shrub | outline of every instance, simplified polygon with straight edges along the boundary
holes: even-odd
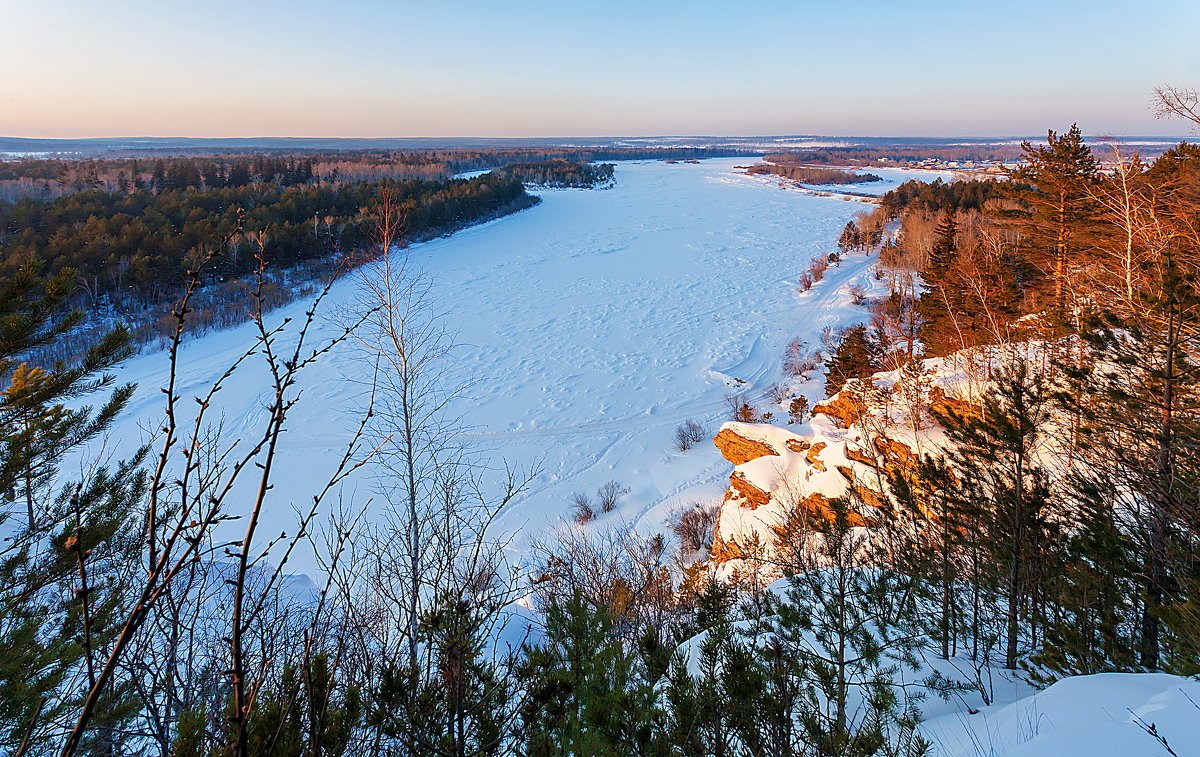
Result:
[[[692,448],[695,444],[702,442],[707,436],[707,430],[701,425],[691,420],[687,420],[676,428],[674,436],[674,445],[677,451],[681,452],[685,452]]]
[[[588,496],[582,492],[578,492],[573,497],[571,512],[573,520],[578,524],[583,525],[591,521],[595,518],[595,511]]]
[[[670,525],[672,531],[678,539],[683,550],[687,552],[698,552],[711,544],[720,507],[714,503],[693,502],[676,513]]]
[[[811,260],[808,270],[812,275],[816,281],[821,280],[829,265],[830,260],[828,255],[823,254]]]
[[[789,397],[790,395],[787,388],[779,384],[773,384],[768,391],[768,395],[772,402],[778,405],[782,405]],[[788,368],[785,362],[785,370]]]
[[[730,411],[732,420],[737,422],[748,423],[755,423],[759,421],[759,416],[757,412],[749,403],[742,394],[727,394],[725,397],[726,404]]]
[[[809,351],[806,343],[797,338],[789,342],[785,349],[782,361],[783,370],[789,375],[805,377],[819,366],[821,361],[821,353]]]
[[[602,513],[608,513],[614,510],[619,501],[624,495],[629,493],[629,489],[621,487],[616,481],[610,481],[600,486],[597,492],[597,503]]]
[[[854,283],[847,288],[855,305],[862,305],[866,300],[866,289],[860,283]]]

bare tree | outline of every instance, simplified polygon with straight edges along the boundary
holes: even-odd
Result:
[[[1200,129],[1200,93],[1196,89],[1176,87],[1167,85],[1155,89],[1153,93],[1153,104],[1157,118],[1181,118],[1192,123],[1194,129]]]
[[[707,430],[700,424],[690,419],[684,421],[681,425],[676,428],[673,439],[675,449],[681,453],[690,450],[694,445],[703,441],[707,436]]]
[[[186,421],[180,397],[180,345],[191,309],[190,304],[205,271],[227,246],[228,239],[200,256],[190,272],[184,295],[173,312],[175,327],[168,351],[169,364],[160,450],[149,483],[143,548],[144,572],[132,594],[128,612],[104,662],[95,670],[75,724],[65,738],[61,752],[64,757],[75,754],[101,701],[128,660],[147,624],[163,611],[165,597],[187,595],[172,592],[176,582],[191,575],[196,565],[222,553],[234,560],[233,572],[223,576],[233,594],[224,616],[229,623],[227,667],[234,701],[232,716],[236,755],[247,754],[246,726],[262,674],[251,675],[246,660],[246,635],[251,625],[264,614],[266,605],[282,575],[282,567],[313,521],[323,498],[365,461],[361,454],[362,424],[324,486],[298,516],[298,531],[291,537],[279,536],[255,551],[254,540],[272,484],[272,476],[285,421],[301,397],[297,382],[301,373],[347,339],[361,321],[349,325],[333,337],[310,348],[308,337],[321,303],[333,282],[326,286],[300,322],[289,348],[281,340],[290,328],[288,319],[273,327],[266,324],[260,288],[253,293],[258,337],[196,401],[195,416]],[[231,441],[215,437],[209,418],[218,392],[256,355],[261,356],[270,372],[274,397],[257,435]],[[248,514],[231,511],[228,501],[253,469],[259,471]],[[247,518],[245,534],[239,541],[225,542],[214,538],[216,528],[239,517]],[[269,557],[275,569],[260,567]],[[166,613],[179,612],[167,604]]]
[[[455,444],[454,425],[447,416],[448,405],[466,387],[452,374],[451,356],[455,347],[454,334],[448,330],[432,296],[433,280],[416,269],[403,246],[403,215],[395,196],[385,192],[380,199],[375,233],[379,259],[360,271],[360,300],[353,312],[367,311],[372,313],[356,337],[366,359],[374,362],[379,394],[372,426],[382,448],[378,460],[385,473],[380,482],[380,494],[387,507],[386,521],[394,532],[390,536],[404,546],[404,554],[395,556],[407,572],[407,596],[403,604],[408,610],[404,634],[410,665],[417,662],[417,635],[427,541],[439,515],[432,505],[438,501],[438,492],[455,480],[464,450]]]

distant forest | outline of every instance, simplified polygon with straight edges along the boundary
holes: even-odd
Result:
[[[593,164],[573,162],[563,159],[555,159],[551,161],[511,163],[503,167],[501,172],[505,175],[518,179],[524,183],[553,188],[590,188],[613,180],[615,165],[611,163]]]
[[[14,204],[0,204],[0,278],[30,264],[49,276],[67,268],[76,270],[91,295],[144,298],[154,302],[173,296],[192,252],[233,234],[227,251],[211,274],[215,277],[236,276],[252,272],[261,240],[261,254],[272,266],[287,267],[312,257],[356,250],[371,242],[369,228],[380,194],[390,191],[403,212],[407,239],[420,239],[444,233],[516,205],[527,206],[533,203],[519,181],[500,175],[487,174],[472,180],[368,182],[335,186],[264,183],[208,189],[170,189],[123,194],[91,190],[48,201],[23,200]]]
[[[774,162],[801,162],[815,164],[845,165],[859,163],[877,163],[881,161],[895,163],[916,163],[932,158],[947,161],[974,162],[987,161],[1016,162],[1022,157],[1020,144],[990,144],[980,145],[883,146],[857,146],[817,148],[809,150],[769,154],[763,159]]]
[[[854,172],[828,168],[817,168],[785,163],[765,163],[752,166],[747,169],[747,173],[753,175],[771,174],[807,184],[821,185],[866,183],[882,180],[878,175]]]
[[[515,163],[542,163],[553,160],[580,163],[620,160],[665,159],[695,159],[752,155],[742,150],[719,148],[525,148],[497,150],[471,149],[402,151],[362,150],[322,153],[266,154],[144,158],[0,161],[0,202],[29,198],[46,199],[81,191],[100,190],[125,194],[145,190],[237,187],[260,183],[274,183],[283,185],[417,179],[434,180],[451,178],[458,173],[496,168]]]
[[[257,183],[237,187],[149,190],[122,193],[91,189],[55,199],[0,203],[0,287],[29,271],[48,277],[65,272],[78,283],[71,304],[89,315],[76,336],[80,344],[89,339],[88,330],[116,320],[129,323],[138,342],[152,341],[170,331],[164,316],[182,291],[188,268],[203,250],[224,248],[207,268],[191,326],[196,333],[239,323],[249,315],[243,300],[248,276],[262,270],[268,291],[265,299],[274,307],[310,293],[316,281],[374,258],[380,250],[374,233],[385,197],[403,223],[398,243],[427,239],[536,204],[519,180],[490,172],[475,179],[442,181],[392,180],[336,185]],[[67,352],[36,357],[40,362],[72,356],[75,342],[66,339],[58,345]]]

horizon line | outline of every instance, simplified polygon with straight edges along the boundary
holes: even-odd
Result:
[[[928,134],[896,135],[783,133],[767,134],[740,134],[659,133],[653,134],[531,135],[512,135],[494,136],[463,134],[455,135],[363,136],[341,135],[272,135],[268,134],[212,136],[206,135],[118,135],[58,137],[15,135],[0,135],[0,140],[40,141],[53,142],[121,140],[131,141],[142,140],[337,140],[357,141],[380,140],[518,140],[642,139],[733,139],[738,140],[794,138],[817,139],[869,139],[873,140],[950,139],[1022,139],[1041,136],[1040,134],[948,134],[944,135]],[[1186,141],[1200,140],[1199,134],[1124,134],[1096,133],[1083,136],[1094,139],[1176,139]]]

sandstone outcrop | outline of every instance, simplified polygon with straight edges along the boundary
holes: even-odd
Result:
[[[925,360],[919,371],[892,371],[849,381],[838,394],[814,406],[809,421],[786,428],[764,423],[727,423],[713,440],[723,456],[734,466],[716,524],[710,558],[718,566],[766,556],[790,526],[806,517],[832,519],[831,500],[842,498],[858,509],[848,515],[852,525],[868,527],[893,506],[886,490],[891,480],[916,476],[922,453],[942,443],[943,431],[936,421],[949,415],[970,416],[978,413],[977,395],[981,385],[971,354]]]
[[[756,439],[743,436],[736,430],[727,425],[720,430],[712,441],[724,458],[735,465],[740,465],[764,456],[780,454],[767,443]]]
[[[836,420],[844,428],[848,428],[858,422],[863,415],[866,409],[865,405],[859,393],[852,389],[846,389],[824,402],[815,404],[812,409],[812,415],[825,415]]]
[[[771,493],[760,488],[749,481],[744,473],[736,470],[730,477],[730,489],[726,496],[726,500],[741,499],[741,505],[752,510],[768,504],[771,500]]]

